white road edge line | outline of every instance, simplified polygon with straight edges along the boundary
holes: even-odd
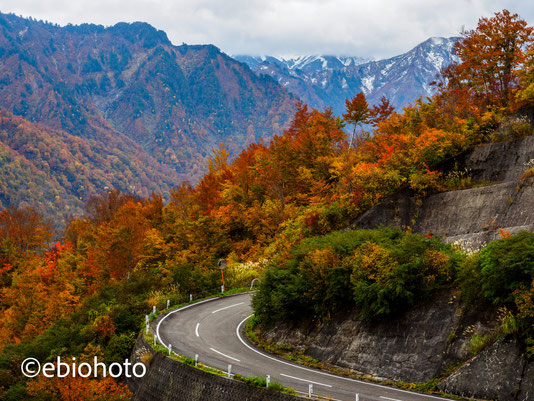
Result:
[[[211,301],[218,299],[220,298],[216,297],[213,297],[215,298],[210,298],[202,301],[187,305],[172,311],[166,314],[158,323],[156,327],[156,337],[161,344],[165,347],[167,347],[167,346],[162,340],[159,334],[159,329],[162,322],[168,317],[172,314],[189,308],[198,305]]]
[[[239,303],[225,307],[221,308],[211,312],[213,314],[221,311],[227,309],[244,304],[244,302],[240,302],[242,303]]]
[[[213,348],[210,348],[210,350],[225,357],[233,360],[237,362],[240,362],[240,360],[236,358],[229,356]]]
[[[302,394],[306,396],[307,398],[309,393],[307,392],[303,392],[296,390],[294,391],[297,393]],[[331,401],[343,401],[335,398],[334,398],[329,397],[328,400]]]
[[[236,329],[236,334],[238,338],[241,342],[245,346],[252,351],[268,359],[270,359],[279,363],[294,367],[302,370],[312,372],[321,375],[349,381],[361,384],[384,389],[389,391],[400,392],[440,400],[446,401],[450,401],[450,399],[434,396],[431,395],[404,390],[368,382],[336,375],[311,369],[297,365],[277,359],[257,350],[246,343],[242,338],[240,334],[240,328],[246,320],[253,316],[253,313],[240,322]]]
[[[197,323],[195,330],[195,333],[197,337],[201,337],[199,335],[199,329],[200,323]]]
[[[280,375],[285,377],[310,383],[331,388],[333,386],[331,385],[325,384],[309,380],[296,377],[280,373]]]
[[[391,398],[383,396],[380,396],[380,398],[392,401],[402,401],[402,400]]]

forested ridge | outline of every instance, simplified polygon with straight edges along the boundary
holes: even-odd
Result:
[[[0,200],[2,207],[17,206],[22,201],[50,217],[78,215],[91,194],[113,188],[147,198],[152,190],[162,194],[167,202],[170,188],[183,180],[197,183],[204,173],[213,148],[223,141],[234,158],[244,146],[262,139],[267,140],[287,127],[295,108],[295,99],[269,77],[258,77],[246,66],[232,59],[212,45],[172,45],[165,33],[145,23],[119,23],[111,27],[89,24],[61,26],[0,12],[0,107],[4,121],[0,146],[3,154],[9,154],[10,172],[0,170],[0,180],[6,190]],[[51,170],[50,183],[26,178],[36,169],[42,170],[41,176]],[[33,135],[20,135],[21,130],[32,131]]]
[[[167,299],[218,287],[220,278],[217,259],[228,259],[227,284],[231,285],[260,276],[264,281],[254,302],[259,322],[268,325],[280,320],[297,318],[321,321],[345,308],[356,308],[364,319],[378,319],[401,312],[403,307],[444,288],[459,288],[468,303],[483,300],[507,308],[507,330],[518,333],[531,354],[534,335],[534,234],[503,235],[478,254],[468,255],[436,238],[387,229],[343,231],[357,216],[399,190],[410,190],[417,196],[481,185],[460,174],[443,174],[438,168],[440,163],[478,144],[524,137],[534,132],[529,123],[519,122],[496,134],[495,128],[512,114],[534,105],[534,38],[532,29],[516,15],[505,10],[490,18],[482,18],[475,29],[466,32],[454,50],[461,61],[447,68],[434,97],[418,101],[402,110],[393,110],[387,99],[370,106],[362,93],[346,101],[346,113],[337,117],[328,109],[319,111],[300,104],[288,129],[268,142],[253,142],[230,162],[229,152],[222,144],[208,163],[208,171],[195,187],[186,182],[170,190],[168,204],[158,191],[144,197],[113,189],[88,198],[85,217],[72,218],[64,232],[56,233],[44,217],[30,207],[10,207],[0,212],[0,349],[0,395],[6,400],[107,400],[128,398],[128,392],[120,380],[71,378],[67,381],[23,378],[19,370],[20,361],[29,356],[52,361],[57,355],[84,358],[99,354],[106,362],[123,361],[129,354],[148,308]],[[526,185],[532,185],[533,169],[526,167],[522,179]],[[8,122],[16,117],[5,114]]]

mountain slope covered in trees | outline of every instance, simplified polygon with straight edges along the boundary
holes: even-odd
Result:
[[[178,178],[176,173],[156,161],[131,140],[119,134],[109,135],[106,141],[97,141],[29,122],[21,117],[17,117],[4,109],[0,109],[0,208],[6,208],[12,205],[21,208],[31,207],[43,215],[52,216],[59,226],[63,223],[63,218],[82,215],[84,203],[94,194],[115,188],[143,197],[148,197],[151,192],[168,194]]]
[[[173,46],[164,33],[145,23],[120,23],[109,28],[87,24],[64,27],[7,14],[0,14],[0,107],[32,123],[39,123],[51,138],[62,130],[63,140],[70,142],[77,138],[88,143],[94,148],[108,148],[107,152],[135,164],[143,164],[154,172],[145,174],[153,184],[113,179],[115,187],[142,195],[152,189],[167,192],[171,184],[175,185],[186,179],[196,182],[204,172],[213,148],[223,141],[233,157],[244,147],[263,138],[267,140],[286,127],[295,109],[295,99],[270,78],[256,76],[245,66],[227,56],[211,45]],[[121,163],[111,166],[93,159],[96,168],[108,175],[121,174]],[[33,156],[42,158],[41,163],[49,163],[52,156],[43,152]],[[71,186],[78,178],[75,171],[72,177],[66,177]],[[90,189],[103,190],[107,184],[103,182]],[[68,195],[80,196],[67,189]],[[82,158],[86,156],[83,149],[79,149]],[[27,146],[35,145],[30,138]],[[130,188],[139,185],[144,188]]]

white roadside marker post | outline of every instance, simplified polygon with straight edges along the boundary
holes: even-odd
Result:
[[[155,314],[156,312],[156,307],[154,304],[153,308],[153,312],[151,313]]]
[[[359,401],[359,393],[356,393],[355,400],[355,401]]]
[[[308,395],[310,399],[312,397],[313,389],[313,384],[309,384],[309,393]]]
[[[195,366],[199,365],[198,364],[199,356],[198,354],[195,354]]]
[[[169,309],[170,305],[170,300],[167,300],[167,309]]]
[[[157,337],[155,334],[154,339],[154,346],[157,345]]]
[[[228,377],[231,377],[231,372],[232,366],[230,363],[228,366]]]
[[[266,380],[266,387],[268,388],[270,383],[270,379],[271,379],[270,375],[267,375]]]
[[[194,301],[193,300],[193,297],[191,293],[190,295],[190,302]]]
[[[148,335],[149,331],[149,315],[145,315],[146,329],[146,335]]]
[[[169,355],[171,355],[172,349],[172,344],[169,344],[168,349]]]

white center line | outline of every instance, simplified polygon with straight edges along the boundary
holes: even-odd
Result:
[[[225,307],[218,309],[214,311],[212,311],[212,314],[216,313],[223,310],[237,306],[244,304],[244,302],[240,302],[242,303],[239,303]]]
[[[215,298],[210,298],[196,303],[190,304],[174,310],[164,315],[159,322],[156,327],[156,337],[161,344],[166,347],[167,347],[160,335],[160,327],[164,320],[173,314],[184,310],[193,307],[209,302],[219,299],[221,299],[217,297],[213,297]]]
[[[210,348],[210,350],[223,356],[232,360],[237,361],[235,362],[240,362],[240,360],[236,358],[229,356],[213,348]]]
[[[195,330],[195,333],[198,338],[199,336],[199,327],[200,323],[197,323]]]
[[[296,377],[287,375],[282,373],[279,375],[289,378],[306,382],[323,386],[331,388],[332,386],[330,385],[317,382],[309,380]]]
[[[391,398],[383,396],[380,396],[380,398],[392,401],[402,401],[402,400]]]

